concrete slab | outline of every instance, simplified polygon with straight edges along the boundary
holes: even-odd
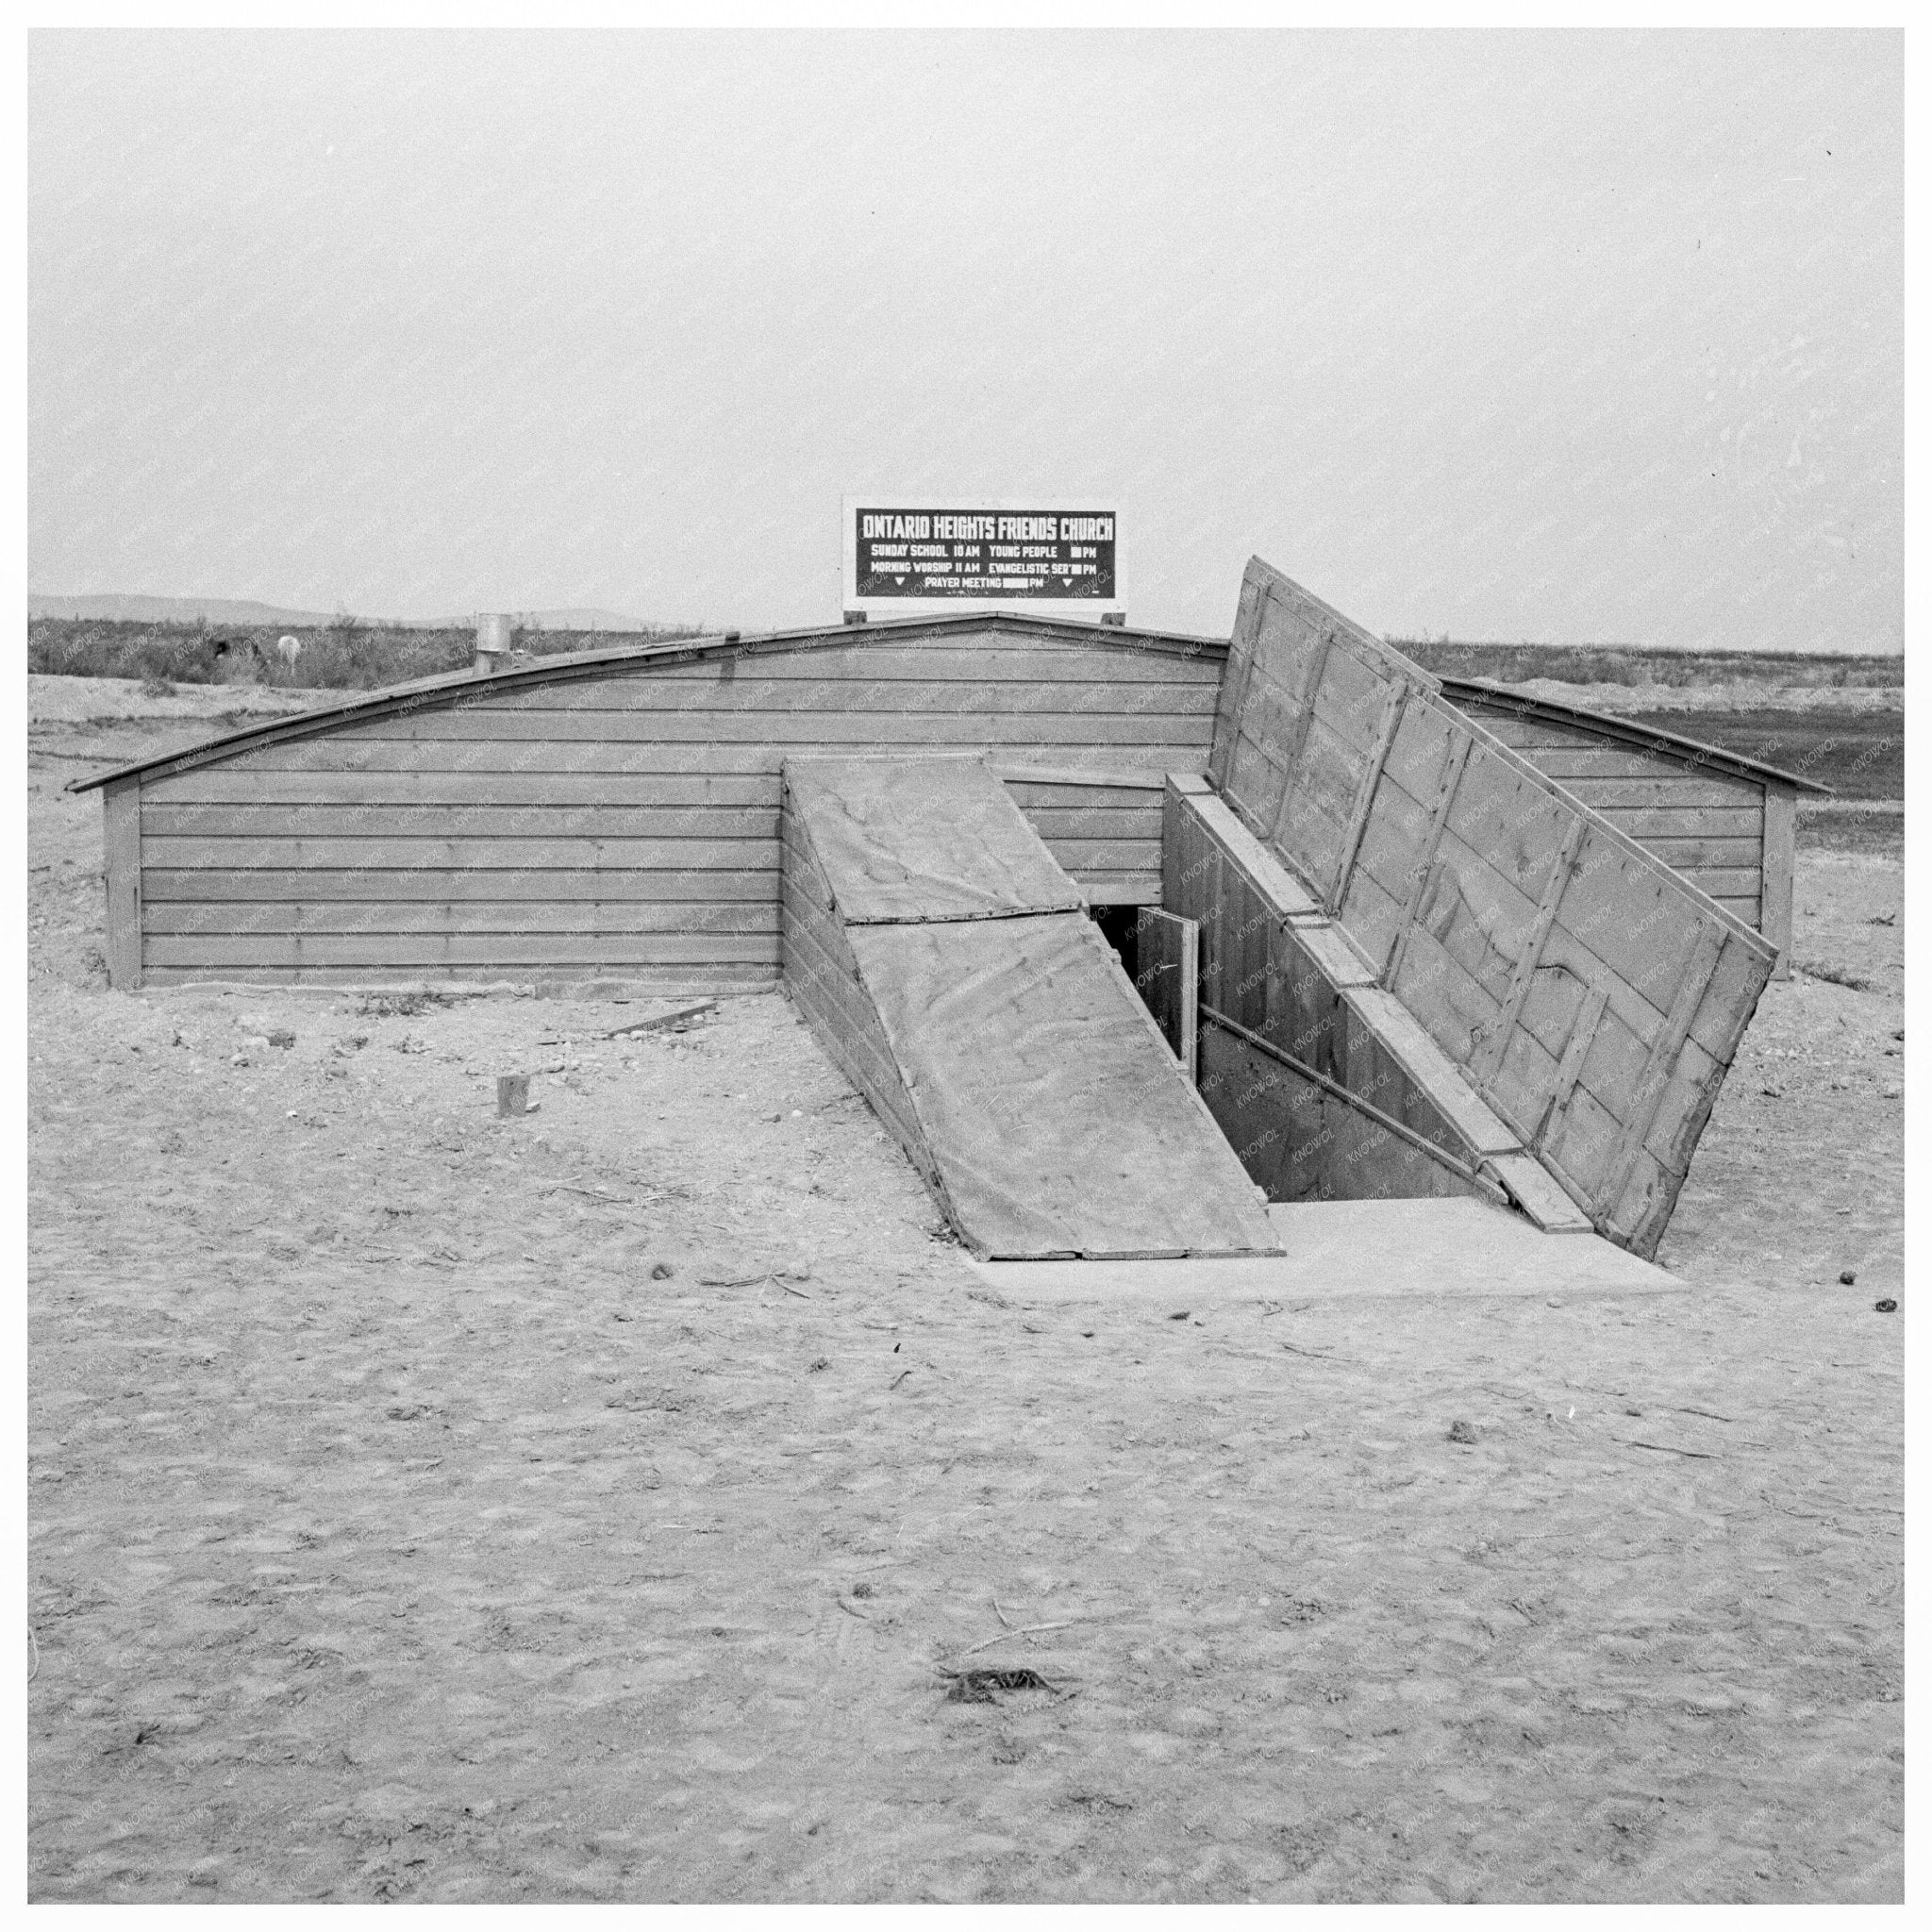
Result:
[[[1271,1205],[1267,1214],[1287,1252],[1280,1257],[1205,1257],[1177,1260],[970,1262],[987,1285],[1016,1299],[1103,1302],[1141,1296],[1187,1304],[1226,1301],[1517,1296],[1559,1299],[1686,1291],[1684,1282],[1593,1234],[1541,1232],[1520,1215],[1471,1197]]]

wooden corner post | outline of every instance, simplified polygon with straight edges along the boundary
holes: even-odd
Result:
[[[142,984],[142,932],[140,780],[129,778],[104,787],[104,874],[106,885],[106,955],[109,984],[116,990],[132,991]]]
[[[1764,938],[1778,949],[1773,976],[1788,979],[1791,966],[1793,881],[1795,856],[1796,791],[1789,787],[1765,786],[1760,864],[1759,930]]]

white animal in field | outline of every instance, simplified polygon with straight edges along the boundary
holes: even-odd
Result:
[[[297,663],[302,648],[301,641],[292,635],[284,635],[278,640],[275,649],[285,668],[292,673]]]

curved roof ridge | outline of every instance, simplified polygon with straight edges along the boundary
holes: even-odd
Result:
[[[863,644],[897,634],[992,626],[1019,632],[1077,634],[1081,641],[1110,648],[1153,649],[1171,655],[1226,653],[1227,639],[1130,626],[1109,625],[1021,609],[903,618],[861,625],[836,624],[758,633],[735,631],[548,655],[529,664],[485,675],[466,668],[358,693],[303,711],[275,715],[190,745],[142,758],[89,777],[73,779],[64,790],[79,793],[160,769],[218,762],[251,747],[320,734],[343,724],[422,709],[470,691],[494,691],[586,677],[630,664],[699,660],[724,654],[744,655],[807,645]]]

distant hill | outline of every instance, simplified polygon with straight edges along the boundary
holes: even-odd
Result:
[[[222,625],[238,626],[325,627],[336,621],[338,613],[288,608],[247,600],[105,593],[67,596],[29,593],[29,617],[78,621]],[[520,627],[549,631],[605,631],[634,634],[668,628],[600,608],[575,608],[509,613]],[[364,626],[429,630],[467,630],[475,624],[475,613],[436,619],[392,619],[356,613]]]
[[[247,600],[105,593],[65,597],[29,593],[29,618],[158,623],[193,623],[200,621],[239,625],[326,625],[334,613],[295,610]]]

